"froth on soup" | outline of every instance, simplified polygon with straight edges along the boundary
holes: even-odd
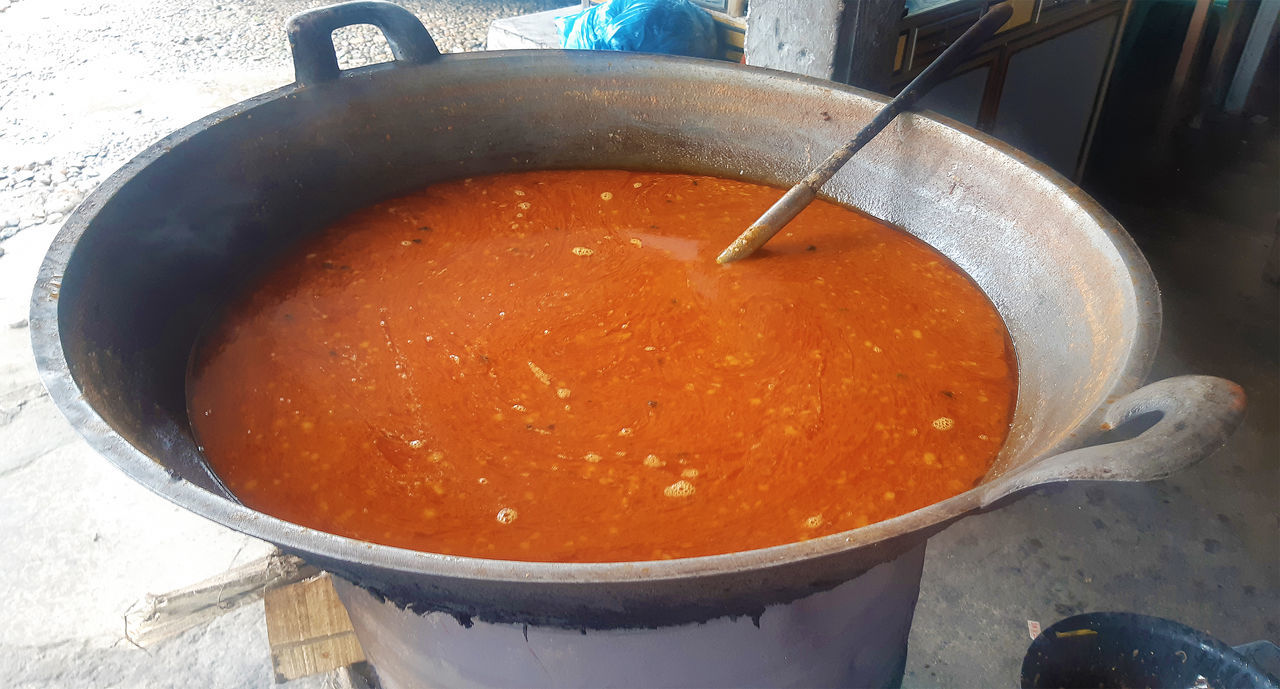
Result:
[[[298,524],[362,540],[431,552],[510,560],[586,562],[679,558],[755,549],[842,532],[915,510],[969,489],[984,475],[1007,435],[1016,389],[1014,351],[998,312],[970,279],[935,250],[905,233],[833,203],[816,202],[754,258],[726,266],[714,263],[716,254],[778,198],[778,190],[739,181],[691,175],[590,170],[505,174],[443,183],[353,213],[292,252],[219,318],[196,348],[188,389],[191,424],[213,469],[244,504]]]

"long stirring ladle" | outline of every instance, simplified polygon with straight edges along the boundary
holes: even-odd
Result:
[[[831,155],[800,182],[794,186],[726,248],[715,260],[721,264],[737,261],[754,253],[812,202],[821,188],[852,156],[872,139],[899,114],[915,105],[920,98],[951,74],[953,69],[1010,19],[1012,8],[1007,4],[991,10],[980,18],[937,58],[918,75],[863,128],[851,139]]]

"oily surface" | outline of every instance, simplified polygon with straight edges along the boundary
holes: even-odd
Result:
[[[929,247],[870,218],[818,201],[753,259],[719,267],[713,257],[780,195],[776,189],[708,177],[615,171],[543,171],[449,182],[354,213],[287,258],[211,332],[197,351],[189,393],[193,426],[214,469],[247,505],[297,523],[359,539],[433,552],[514,560],[615,561],[695,556],[764,547],[848,530],[922,507],[966,490],[983,475],[1006,435],[1014,401],[1015,367],[1011,345],[998,314],[970,280]]]

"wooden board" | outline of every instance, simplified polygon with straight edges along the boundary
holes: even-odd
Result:
[[[184,588],[158,595],[148,594],[145,599],[131,606],[125,616],[126,638],[137,647],[146,648],[178,635],[243,605],[255,602],[273,588],[285,586],[316,576],[320,571],[296,557],[277,552]]]
[[[268,637],[276,679],[280,683],[345,667],[366,660],[363,651],[355,635],[347,612],[336,594],[328,573],[316,578],[268,591],[264,598]]]

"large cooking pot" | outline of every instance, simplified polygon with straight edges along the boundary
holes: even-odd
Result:
[[[540,51],[442,55],[414,16],[390,3],[360,2],[308,12],[290,21],[298,81],[206,117],[165,138],[117,171],[70,217],[47,253],[32,298],[30,323],[38,365],[53,399],[90,445],[143,485],[197,514],[283,547],[357,585],[366,605],[448,622],[457,630],[482,623],[556,630],[641,630],[741,618],[757,625],[769,606],[811,600],[870,573],[909,583],[909,601],[900,605],[909,624],[925,539],[951,522],[1032,485],[1071,479],[1154,480],[1203,457],[1221,444],[1242,416],[1244,396],[1234,383],[1190,375],[1138,387],[1148,371],[1160,326],[1159,296],[1147,263],[1115,220],[1061,176],[1000,142],[942,118],[906,114],[892,124],[825,186],[825,195],[896,225],[936,247],[973,277],[1003,316],[1018,354],[1019,390],[1012,431],[988,476],[973,490],[908,514],[841,534],[748,552],[668,561],[589,564],[526,563],[439,555],[366,543],[292,524],[242,506],[219,485],[192,439],[183,392],[188,356],[204,321],[285,249],[350,211],[446,178],[542,168],[620,168],[712,174],[787,186],[871,118],[884,101],[879,95],[794,75],[709,61],[634,54]],[[329,37],[334,28],[361,22],[381,27],[397,58],[390,63],[341,72]],[[1090,445],[1101,431],[1138,417],[1149,427],[1129,439]]]

